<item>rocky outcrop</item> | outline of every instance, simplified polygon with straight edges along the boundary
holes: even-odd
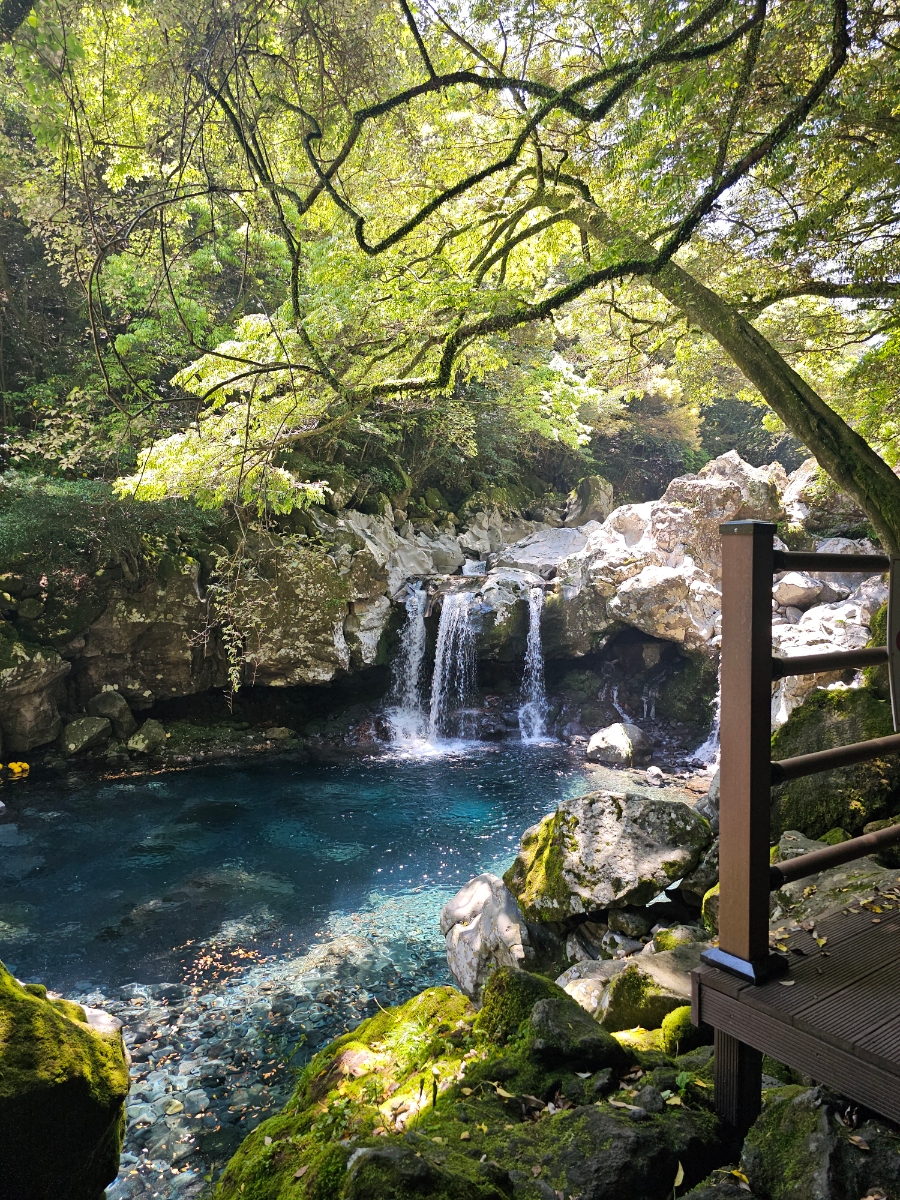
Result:
[[[446,940],[448,966],[455,983],[465,995],[479,1002],[489,974],[498,966],[521,968],[534,956],[529,943],[528,930],[515,899],[501,879],[491,874],[482,874],[473,879],[451,900],[444,905],[440,915],[440,929]]]
[[[219,1200],[255,1195],[329,1196],[333,1200],[379,1200],[383,1197],[428,1196],[440,1200],[497,1200],[514,1195],[538,1198],[571,1195],[587,1200],[624,1196],[669,1200],[676,1175],[689,1187],[723,1161],[718,1125],[708,1106],[708,1065],[690,1059],[666,1060],[642,1074],[639,1093],[622,1080],[635,1068],[631,1054],[552,983],[520,971],[500,969],[491,977],[479,1015],[453,988],[430,989],[401,1007],[380,1013],[319,1053],[311,1062],[284,1113],[258,1126],[228,1165],[216,1193]],[[679,1070],[705,1085],[685,1090],[685,1100],[669,1105]]]
[[[0,740],[6,752],[25,753],[34,746],[51,742],[57,735],[61,727],[59,704],[63,698],[63,682],[71,669],[71,664],[62,659],[53,649],[35,647],[17,636],[6,622],[0,622]]]
[[[125,1120],[124,1104],[130,1080],[118,1021],[65,1000],[48,998],[46,990],[38,985],[23,986],[0,965],[0,1157],[0,1192],[17,1200],[99,1200],[106,1186],[116,1178]]]
[[[504,878],[527,919],[553,921],[585,913],[647,902],[693,869],[711,840],[709,824],[685,803],[631,793],[600,791],[562,802],[556,811],[525,832],[518,856]]]

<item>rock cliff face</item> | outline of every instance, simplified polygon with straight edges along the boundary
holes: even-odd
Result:
[[[737,519],[781,520],[787,495],[795,514],[818,499],[807,464],[789,481],[780,465],[754,469],[731,451],[706,465],[698,474],[673,480],[661,500],[609,509],[611,497],[602,480],[592,479],[547,521],[528,520],[490,508],[473,513],[466,528],[407,520],[401,514],[314,510],[302,516],[303,533],[254,535],[245,548],[245,565],[237,583],[218,577],[209,557],[184,546],[150,555],[145,566],[86,567],[37,581],[0,562],[7,620],[0,620],[0,731],[9,750],[19,754],[52,741],[59,732],[61,706],[69,717],[79,715],[104,687],[117,689],[134,709],[224,686],[230,677],[228,653],[239,647],[244,681],[272,687],[322,684],[385,661],[387,633],[399,623],[408,582],[423,581],[432,593],[463,586],[479,600],[478,657],[510,662],[523,654],[528,593],[538,585],[545,590],[543,638],[547,658],[576,658],[602,648],[612,635],[630,626],[715,667],[720,629],[720,522]],[[807,653],[814,647],[848,648],[866,644],[871,618],[885,598],[883,585],[848,577],[780,581],[776,590],[775,644],[781,654]],[[782,681],[772,697],[776,725],[817,686],[839,680],[835,674]],[[822,545],[849,551],[871,545],[842,538]]]

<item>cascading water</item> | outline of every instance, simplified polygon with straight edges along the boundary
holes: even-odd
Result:
[[[518,711],[521,739],[525,742],[535,742],[545,738],[545,723],[547,707],[545,690],[543,657],[541,637],[541,618],[544,601],[544,593],[542,587],[532,587],[529,593],[529,625],[522,690],[523,702]]]
[[[424,617],[428,596],[421,584],[409,585],[405,603],[407,618],[400,640],[399,651],[394,663],[391,696],[392,703],[386,714],[391,726],[392,741],[396,744],[404,744],[420,740],[425,734],[426,720],[422,696],[421,675],[426,646],[426,631]]]
[[[714,713],[712,726],[709,734],[704,742],[697,749],[692,756],[694,760],[698,761],[710,769],[718,766],[720,751],[720,721],[721,699],[721,675],[714,703]]]
[[[438,630],[428,726],[429,738],[466,734],[464,729],[452,728],[454,712],[463,709],[474,690],[476,674],[475,665],[475,634],[473,618],[477,601],[472,593],[459,592],[445,595],[442,604]]]

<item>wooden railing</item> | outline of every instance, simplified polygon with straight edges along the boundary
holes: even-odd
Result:
[[[772,657],[772,577],[782,570],[876,574],[889,570],[892,561],[885,555],[825,554],[774,550],[775,524],[756,521],[734,521],[722,525],[722,696],[721,701],[719,946],[703,952],[703,961],[759,984],[786,968],[785,959],[769,953],[769,896],[772,889],[873,852],[900,839],[900,824],[774,865],[770,866],[770,788],[775,784],[900,751],[900,734],[771,762],[771,681],[791,676],[883,664],[889,660],[886,646],[783,658]]]

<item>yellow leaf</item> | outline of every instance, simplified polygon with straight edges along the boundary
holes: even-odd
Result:
[[[431,1139],[436,1143],[439,1144],[443,1144],[443,1138],[439,1136],[435,1136]]]
[[[682,1106],[683,1102],[679,1096],[671,1096],[666,1100],[666,1104],[672,1106]]]
[[[683,1183],[684,1177],[684,1169],[682,1164],[679,1160],[676,1176],[674,1182],[674,1188],[678,1188]]]
[[[498,1085],[496,1087],[496,1093],[503,1098],[514,1099],[515,1097],[514,1095],[508,1092]]]
[[[487,1134],[488,1130],[488,1126],[485,1124],[476,1125],[476,1129],[480,1130],[482,1133]]]
[[[828,938],[824,936],[815,938],[817,943],[820,947],[824,946],[827,942]]]
[[[469,1096],[473,1094],[473,1089],[465,1087],[461,1088],[462,1095]]]
[[[460,1136],[460,1140],[467,1141],[471,1139],[471,1134],[467,1131],[463,1131]]]
[[[747,1176],[739,1170],[734,1170],[730,1173],[741,1182],[745,1183],[749,1183],[749,1180]]]

